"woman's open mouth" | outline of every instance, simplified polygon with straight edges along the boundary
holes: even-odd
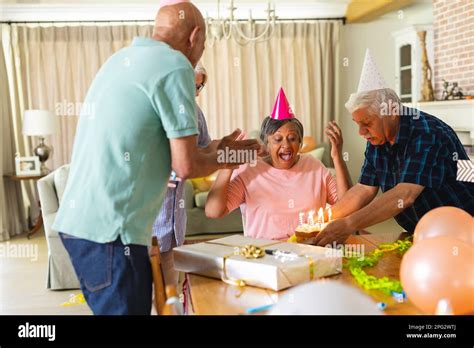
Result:
[[[281,160],[287,162],[291,160],[293,156],[293,152],[291,151],[280,151],[278,155]]]

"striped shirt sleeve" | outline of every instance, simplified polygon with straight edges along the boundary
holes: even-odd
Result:
[[[241,204],[245,203],[245,186],[242,179],[238,173],[234,172],[234,173],[228,187],[227,196],[227,201],[226,205],[229,213],[238,208]]]
[[[331,204],[331,205],[335,204],[338,200],[337,189],[336,181],[335,179],[329,170],[326,170],[326,181],[327,203]]]

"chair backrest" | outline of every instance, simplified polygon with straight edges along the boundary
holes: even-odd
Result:
[[[66,185],[69,172],[69,165],[63,165],[39,180],[38,179],[37,186],[38,190],[45,233],[48,236],[58,237],[57,232],[52,230],[52,225],[54,222]]]
[[[150,252],[150,259],[152,270],[154,289],[154,303],[156,311],[159,315],[174,315],[178,314],[176,308],[173,303],[177,298],[177,293],[176,286],[166,285],[165,284],[163,273],[161,265],[160,248],[159,242],[156,236],[152,236],[152,246]]]
[[[155,293],[154,298],[154,303],[156,311],[160,315],[162,314],[165,306],[166,299],[166,295],[164,279],[161,264],[160,252],[160,248],[158,240],[156,236],[152,236],[152,246],[150,252],[150,259],[152,270],[154,290]]]
[[[165,289],[167,300],[164,307],[162,312],[161,315],[178,315],[183,314],[179,312],[178,306],[176,306],[176,302],[179,301],[177,294],[176,286],[167,285]]]
[[[37,186],[42,209],[43,213],[45,211],[49,213],[56,212],[59,206],[59,201],[63,194],[67,179],[69,169],[69,165],[64,165],[50,173],[46,176],[37,181]]]
[[[59,202],[61,202],[63,194],[65,190],[69,174],[70,165],[66,164],[58,168],[54,171],[54,185],[58,199]]]

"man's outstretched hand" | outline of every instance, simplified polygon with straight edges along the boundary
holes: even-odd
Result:
[[[331,245],[335,242],[337,244],[343,244],[347,239],[353,232],[353,228],[350,227],[346,218],[334,220],[325,227],[317,236],[306,241],[305,244],[309,244],[321,246]]]
[[[241,164],[247,163],[253,160],[257,161],[257,157],[263,150],[262,145],[260,145],[256,139],[245,139],[245,134],[240,129],[236,129],[235,131],[228,135],[222,138],[217,147],[218,154],[219,156],[219,151],[226,151],[223,153],[232,153],[229,151],[236,151],[232,162],[226,162],[230,159],[224,158],[223,164],[227,164],[225,166],[231,168]],[[220,158],[218,155],[218,161]]]

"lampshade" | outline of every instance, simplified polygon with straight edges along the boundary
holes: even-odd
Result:
[[[53,134],[57,133],[59,126],[58,117],[51,112],[46,110],[25,110],[23,121],[23,134],[27,136],[41,136]]]

